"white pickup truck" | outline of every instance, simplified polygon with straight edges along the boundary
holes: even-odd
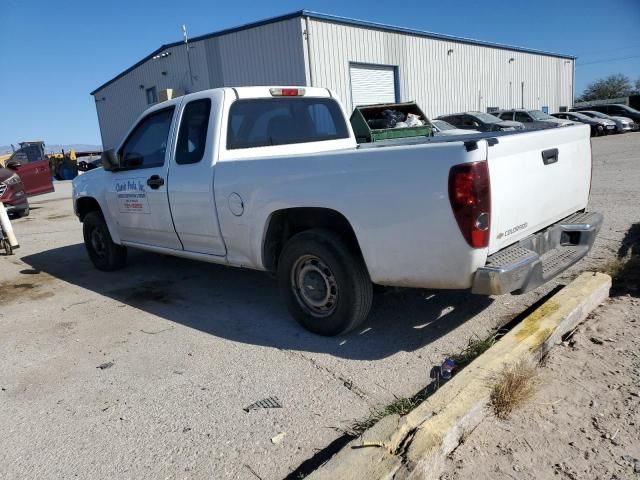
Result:
[[[205,90],[158,104],[144,112],[117,149],[103,154],[104,168],[87,172],[73,180],[73,205],[82,225],[88,255],[99,270],[110,271],[125,266],[128,247],[204,261],[274,272],[290,313],[308,329],[324,336],[348,332],[366,319],[372,302],[373,284],[434,289],[469,289],[483,295],[529,292],[587,255],[603,220],[601,214],[585,212],[590,191],[591,161],[589,126],[580,125],[559,129],[406,139],[357,145],[343,108],[329,89],[320,88],[246,87]]]

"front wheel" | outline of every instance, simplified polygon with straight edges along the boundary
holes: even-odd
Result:
[[[127,251],[125,247],[115,244],[112,239],[103,216],[100,212],[94,211],[86,215],[83,222],[83,235],[86,249],[91,260],[94,265],[98,270],[107,271],[112,271],[120,269],[125,266],[127,257]]]
[[[296,234],[287,242],[279,259],[277,272],[279,288],[286,304],[293,317],[307,329],[314,333],[326,336],[338,335],[354,329],[366,319],[371,308],[373,292],[372,284],[362,258],[359,253],[350,250],[340,237],[331,231],[322,229],[313,229]]]

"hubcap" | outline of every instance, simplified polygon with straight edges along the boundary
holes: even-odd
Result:
[[[94,251],[99,257],[103,258],[107,255],[107,251],[105,239],[104,234],[100,229],[94,228],[91,233],[91,243]]]
[[[317,317],[325,317],[330,315],[335,309],[337,305],[338,293],[338,287],[337,282],[333,273],[326,263],[317,257],[312,255],[306,255],[299,258],[294,265],[291,274],[291,286],[301,307],[308,313]]]

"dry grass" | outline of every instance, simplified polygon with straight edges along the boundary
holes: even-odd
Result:
[[[490,401],[495,415],[501,419],[506,419],[517,408],[521,406],[532,397],[538,384],[538,378],[535,366],[531,362],[524,360],[520,360],[517,364],[505,366],[502,372],[498,374],[493,384],[490,397]]]
[[[612,295],[620,295],[631,294],[637,296],[640,294],[640,255],[636,254],[631,255],[616,259],[610,262],[601,269],[602,272],[609,274],[612,278]]]

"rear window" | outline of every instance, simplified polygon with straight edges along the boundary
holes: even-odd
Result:
[[[334,100],[326,98],[298,98],[283,98],[240,100],[235,102],[230,108],[227,142],[227,149],[237,149],[322,141],[349,138],[349,132],[342,111]]]

